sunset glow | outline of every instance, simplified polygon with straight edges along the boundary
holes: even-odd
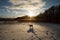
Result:
[[[30,18],[31,17],[36,16],[32,13],[34,12],[31,12],[27,14]]]

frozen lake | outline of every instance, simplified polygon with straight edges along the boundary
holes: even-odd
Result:
[[[42,23],[38,22],[40,23],[36,22],[22,22],[22,23],[8,24],[0,24],[0,40],[60,40],[60,25],[58,24],[48,23],[44,23],[40,22]],[[33,25],[32,26],[32,27],[29,26]]]

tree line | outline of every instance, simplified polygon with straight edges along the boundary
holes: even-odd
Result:
[[[36,20],[44,21],[51,22],[60,22],[60,5],[56,6],[53,6],[46,10],[45,11],[44,13],[40,13],[37,17],[36,15]]]

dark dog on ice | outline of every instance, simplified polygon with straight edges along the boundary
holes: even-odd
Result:
[[[35,32],[33,26],[34,25],[29,25],[29,30],[26,32],[30,33],[30,32],[34,34],[36,38],[38,38],[38,40],[41,40],[41,38],[39,38]],[[33,40],[33,39],[32,38],[32,40]]]
[[[29,30],[26,32],[31,33],[29,32],[35,33],[34,30],[33,25],[29,25]]]

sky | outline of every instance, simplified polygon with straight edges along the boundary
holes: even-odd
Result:
[[[47,9],[54,5],[59,5],[60,4],[60,0],[0,0],[0,17],[9,18],[14,18],[24,16],[30,14],[28,13],[34,14],[34,16],[38,15],[38,14],[43,12]]]

